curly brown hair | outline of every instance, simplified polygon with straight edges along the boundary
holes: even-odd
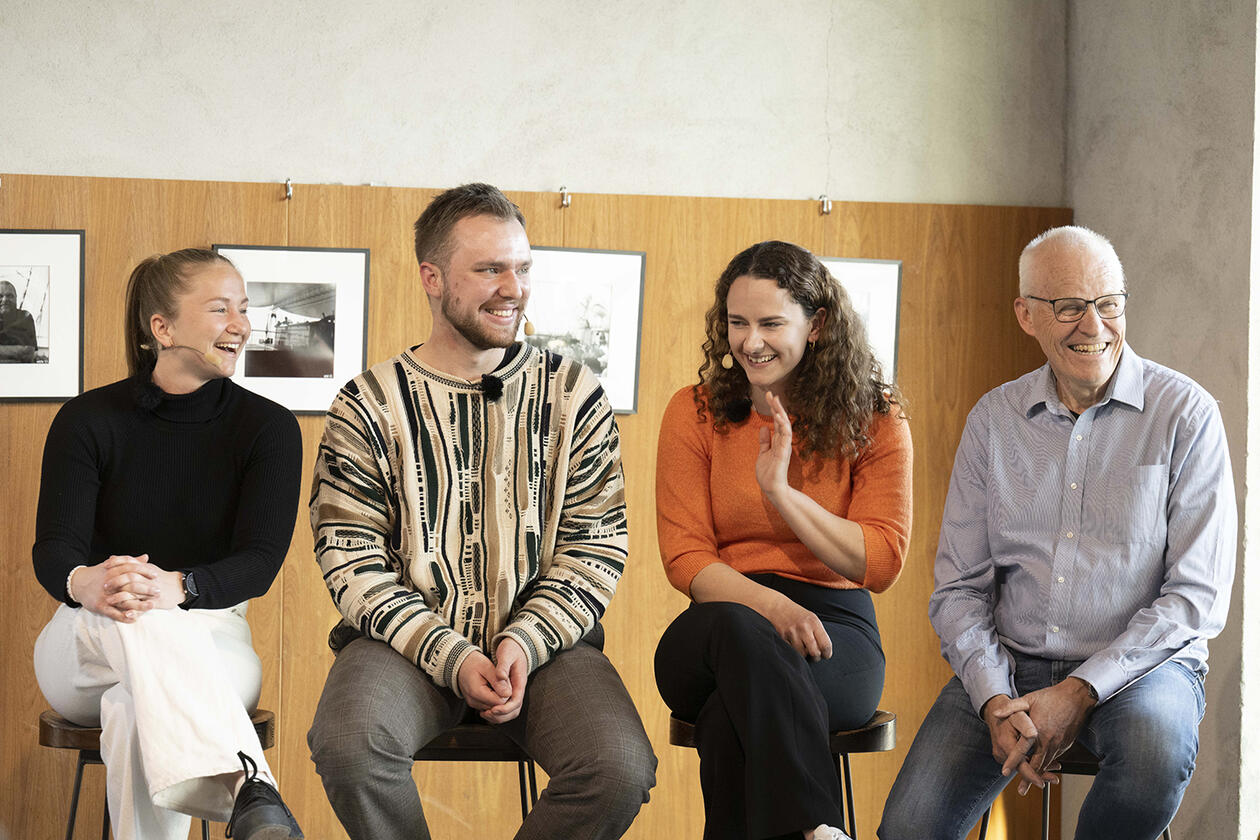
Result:
[[[841,456],[852,459],[871,442],[868,433],[874,413],[888,414],[903,401],[895,385],[887,382],[870,346],[864,326],[844,289],[810,251],[788,242],[768,241],[753,245],[734,257],[716,282],[714,303],[706,315],[705,359],[698,370],[700,383],[692,388],[698,415],[703,421],[711,411],[714,428],[720,433],[749,416],[751,405],[748,380],[740,364],[724,369],[719,360],[729,352],[727,298],[732,282],[743,276],[771,279],[805,310],[807,318],[822,310],[826,313],[817,341],[796,366],[783,398],[787,409],[793,417],[794,438],[800,442],[798,453],[806,459],[840,450]]]

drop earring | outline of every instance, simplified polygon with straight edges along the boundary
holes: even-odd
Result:
[[[527,337],[532,336],[536,334],[536,330],[532,322],[528,318],[527,316],[523,316],[525,321],[523,331]]]
[[[731,353],[727,352],[721,357],[720,362],[722,368],[729,370],[733,368],[734,364],[734,360]]]

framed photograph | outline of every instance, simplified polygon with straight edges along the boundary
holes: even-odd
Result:
[[[246,285],[251,333],[233,377],[240,384],[283,405],[296,413],[325,413],[340,387],[363,370],[365,363],[369,251],[365,249],[299,248],[214,244],[212,249],[234,262]]]
[[[901,261],[819,257],[823,264],[845,289],[859,315],[864,321],[872,348],[888,383],[896,380],[897,345],[899,321]]]
[[[536,333],[522,340],[582,362],[598,376],[615,413],[634,413],[637,409],[638,368],[645,264],[645,252],[575,249],[534,246],[528,314]]]
[[[11,401],[65,400],[80,394],[82,387],[82,319],[84,268],[84,230],[0,230],[0,400]]]

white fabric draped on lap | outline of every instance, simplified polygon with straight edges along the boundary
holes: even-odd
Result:
[[[40,688],[54,710],[76,724],[102,727],[101,753],[107,772],[107,796],[115,840],[163,840],[187,837],[191,816],[226,823],[233,805],[232,791],[219,776],[241,772],[240,750],[257,761],[260,776],[275,785],[249,715],[258,704],[262,667],[252,645],[244,604],[224,610],[152,610],[130,625],[62,604],[35,644],[35,669]]]

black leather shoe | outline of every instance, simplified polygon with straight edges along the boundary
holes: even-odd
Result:
[[[302,840],[304,836],[288,808],[283,802],[278,791],[270,784],[258,777],[256,763],[245,753],[237,752],[247,776],[237,795],[225,835],[236,840]]]

